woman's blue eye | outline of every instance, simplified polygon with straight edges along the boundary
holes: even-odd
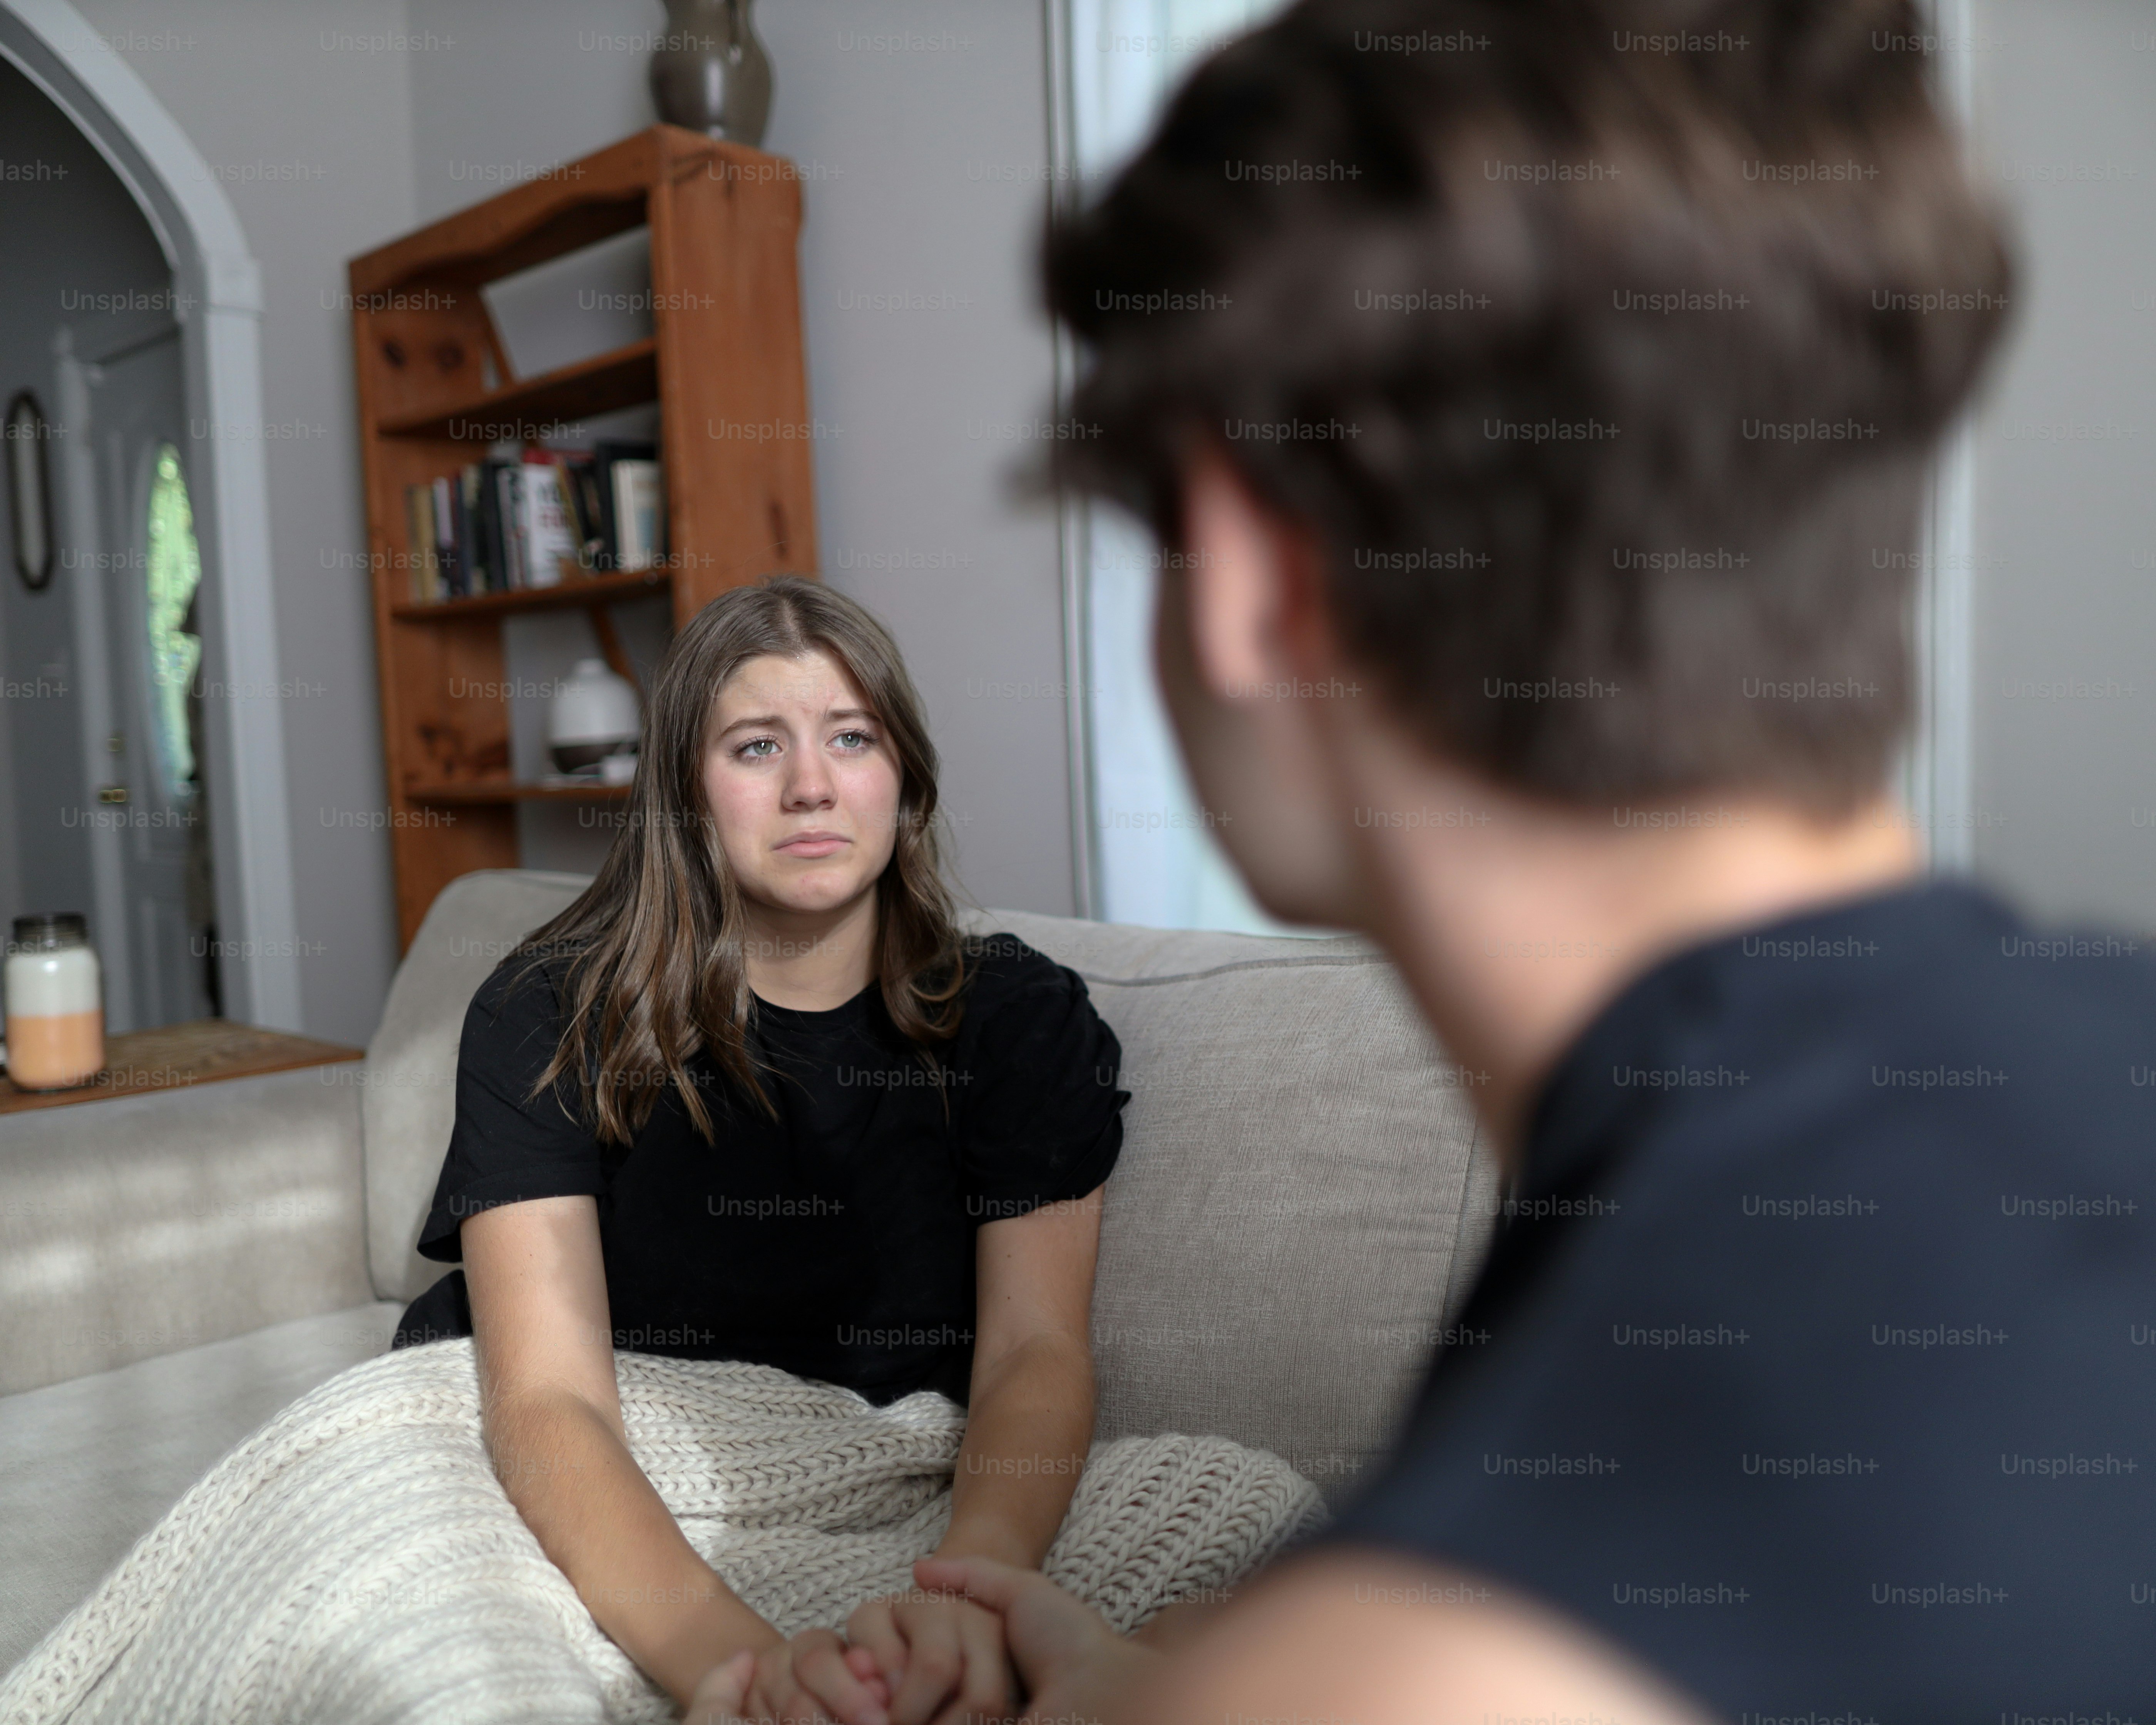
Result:
[[[754,752],[775,751],[778,746],[775,739],[768,737],[752,738],[742,745],[737,752],[744,755],[748,755]],[[767,753],[757,752],[755,758],[768,758]]]
[[[850,730],[841,733],[834,740],[843,746],[851,748],[873,746],[874,737],[864,731]]]

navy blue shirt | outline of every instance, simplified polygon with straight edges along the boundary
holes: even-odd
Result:
[[[575,1087],[566,1078],[535,1100],[528,1096],[560,1041],[566,958],[515,983],[516,960],[496,969],[468,1008],[459,1049],[455,1124],[418,1252],[455,1262],[462,1220],[484,1209],[542,1197],[588,1194],[596,1199],[615,1346],[644,1353],[757,1362],[855,1389],[880,1404],[927,1387],[967,1401],[976,1319],[975,1235],[979,1225],[1087,1194],[1108,1178],[1122,1147],[1120,1045],[1091,1006],[1082,978],[1006,933],[969,941],[964,1017],[932,1070],[896,1030],[874,984],[838,1009],[811,1012],[757,1003],[750,1036],[777,1118],[760,1111],[706,1055],[687,1063],[716,1121],[715,1143],[697,1134],[675,1091],[665,1090],[629,1145],[603,1145],[580,1118]],[[462,1271],[439,1280],[406,1310],[397,1346],[472,1333]]]
[[[1724,1715],[1900,1722],[2156,1713],[2156,970],[2127,937],[2041,933],[1976,890],[1943,885],[1877,896],[1699,947],[1655,968],[1604,1010],[1565,1056],[1540,1096],[1492,1255],[1460,1322],[1466,1338],[1434,1366],[1399,1450],[1330,1536],[1474,1568],[1582,1618]]]

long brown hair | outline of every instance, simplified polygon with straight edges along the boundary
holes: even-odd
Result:
[[[890,1019],[932,1066],[932,1045],[955,1034],[963,1008],[963,956],[937,845],[937,757],[896,642],[865,608],[819,583],[794,575],[731,590],[706,606],[673,639],[660,665],[648,701],[626,822],[589,888],[563,912],[526,937],[510,957],[524,963],[512,987],[556,957],[571,955],[563,1034],[531,1096],[543,1096],[563,1073],[574,1074],[584,1118],[603,1142],[625,1143],[647,1122],[663,1088],[675,1089],[700,1135],[713,1141],[712,1121],[687,1062],[703,1050],[767,1113],[775,1111],[757,1076],[747,1034],[754,1004],[743,956],[746,912],[703,789],[704,746],[716,695],[745,661],[771,654],[794,660],[822,648],[853,676],[891,742],[901,773],[895,851],[877,883],[877,978]]]

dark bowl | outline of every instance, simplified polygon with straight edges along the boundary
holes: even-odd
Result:
[[[593,767],[609,755],[634,752],[629,743],[619,740],[550,745],[549,752],[557,771],[567,773]]]

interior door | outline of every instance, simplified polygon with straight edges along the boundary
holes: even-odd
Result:
[[[116,1029],[149,1028],[212,1015],[215,1009],[216,946],[209,888],[208,829],[200,763],[200,644],[193,602],[202,574],[192,528],[186,456],[190,443],[177,326],[87,366],[105,555],[101,576],[105,700],[91,722],[104,727],[104,781],[91,788],[105,825],[116,836],[119,899],[126,925],[121,962],[126,977],[108,979],[108,1019]],[[99,644],[80,643],[85,659]]]

